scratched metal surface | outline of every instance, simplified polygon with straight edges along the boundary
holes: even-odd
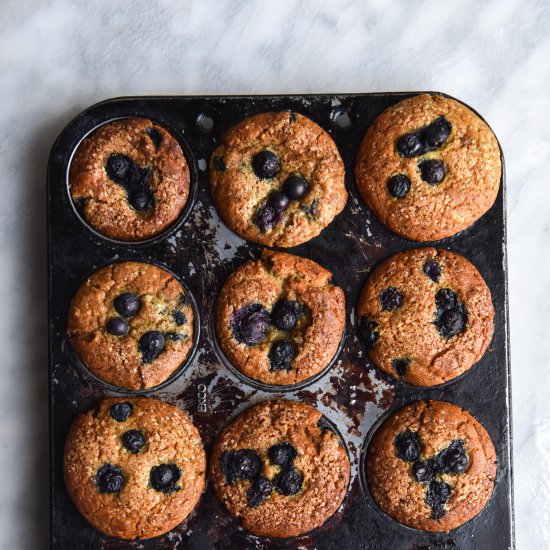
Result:
[[[437,388],[417,388],[391,379],[371,365],[356,335],[354,314],[357,297],[372,267],[394,252],[419,245],[392,234],[377,221],[358,197],[353,180],[353,169],[358,146],[369,124],[384,108],[413,94],[405,93],[351,95],[216,97],[154,97],[114,99],[89,108],[66,127],[52,149],[48,171],[51,485],[52,548],[58,550],[286,548],[347,548],[421,550],[446,548],[500,550],[513,547],[513,524],[510,413],[510,371],[508,345],[504,177],[495,205],[480,221],[456,236],[438,242],[436,246],[462,253],[478,267],[490,287],[495,307],[495,334],[489,350],[477,365],[462,377]],[[175,404],[188,412],[200,431],[208,454],[215,436],[229,420],[254,403],[273,397],[301,400],[318,408],[340,433],[348,449],[352,466],[350,489],[342,506],[320,529],[289,540],[258,538],[244,531],[216,499],[209,484],[196,509],[186,521],[166,535],[147,541],[119,541],[96,532],[78,513],[66,493],[62,472],[63,446],[70,424],[77,414],[90,408],[101,398],[118,392],[102,385],[81,370],[65,339],[66,315],[71,298],[83,279],[104,264],[129,259],[150,261],[166,267],[184,281],[197,300],[201,329],[195,356],[166,386],[148,394]],[[346,208],[320,236],[288,251],[313,259],[329,269],[346,294],[348,321],[342,349],[331,368],[319,379],[297,390],[272,392],[246,383],[225,364],[217,349],[211,327],[211,316],[215,298],[227,275],[246,260],[260,256],[261,247],[240,239],[220,221],[209,194],[207,162],[219,138],[229,127],[250,114],[290,108],[309,117],[329,131],[340,150],[346,166],[346,182],[350,195]],[[485,425],[497,449],[498,471],[493,497],[478,517],[448,534],[432,534],[405,528],[383,514],[372,501],[360,474],[362,450],[383,416],[409,402],[426,398],[447,400],[467,408]],[[71,203],[67,188],[67,171],[72,153],[82,137],[105,121],[126,116],[146,116],[166,127],[183,145],[192,169],[194,198],[181,221],[165,234],[145,244],[131,245],[113,242],[96,235],[79,218]],[[213,128],[205,130],[205,117],[211,118]]]

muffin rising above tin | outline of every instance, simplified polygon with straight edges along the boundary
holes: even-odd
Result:
[[[465,105],[443,96],[424,94],[400,101],[373,118],[354,157],[341,155],[330,133],[296,110],[275,110],[244,116],[211,142],[204,179],[219,217],[237,235],[262,247],[243,244],[219,285],[206,275],[199,307],[184,281],[143,254],[144,262],[110,256],[109,265],[91,270],[70,301],[66,329],[67,341],[86,372],[112,390],[142,395],[165,386],[161,399],[182,400],[197,425],[180,408],[150,396],[109,397],[75,419],[66,438],[63,471],[68,493],[81,515],[102,534],[128,541],[158,537],[183,524],[192,533],[194,515],[206,513],[199,503],[208,481],[224,512],[224,526],[234,522],[256,537],[293,538],[322,529],[356,504],[357,495],[345,498],[355,478],[362,476],[365,503],[372,499],[385,520],[424,532],[452,532],[479,514],[491,499],[499,465],[490,434],[472,414],[450,402],[418,400],[426,387],[447,383],[468,372],[486,353],[494,335],[492,294],[479,271],[466,257],[440,247],[412,248],[366,261],[356,278],[364,286],[347,324],[346,299],[356,300],[353,289],[325,267],[337,239],[308,259],[319,235],[340,216],[355,216],[356,223],[369,223],[366,206],[391,231],[412,241],[433,241],[457,234],[483,216],[493,206],[501,180],[500,150],[491,129]],[[171,133],[146,117],[106,121],[84,138],[76,148],[68,172],[68,193],[81,219],[110,244],[155,246],[191,207],[193,151],[185,142],[185,123]],[[201,438],[204,426],[194,415],[188,399],[171,393],[168,384],[182,376],[198,344],[199,317],[210,314],[213,331],[204,338],[212,348],[218,374],[229,365],[246,385],[263,392],[278,391],[277,399],[250,398],[250,388],[231,403],[233,408],[205,436],[209,467]],[[347,444],[352,432],[335,429],[322,413],[350,414],[358,384],[345,379],[346,368],[336,368],[349,324],[349,332],[361,342],[356,357],[366,373],[381,371],[405,385],[416,386],[415,398],[391,415],[361,445]],[[329,392],[303,390],[325,375],[349,390],[346,404],[338,403]],[[354,199],[346,208],[351,173],[364,204]],[[293,254],[263,247],[287,248],[306,244]],[[352,472],[362,451],[361,472]],[[188,247],[203,245],[190,239]],[[307,539],[295,538],[297,547]]]

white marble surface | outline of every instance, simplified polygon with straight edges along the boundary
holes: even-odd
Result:
[[[402,90],[431,89],[445,91],[471,104],[488,119],[501,141],[507,159],[509,272],[513,377],[514,451],[517,547],[522,550],[550,549],[550,174],[550,3],[546,0],[402,0],[249,1],[245,0],[143,0],[109,2],[85,0],[3,0],[0,12],[0,229],[1,377],[0,390],[0,549],[10,550],[47,548],[47,417],[45,171],[48,152],[55,137],[72,117],[91,103],[113,96],[143,94],[247,93]]]

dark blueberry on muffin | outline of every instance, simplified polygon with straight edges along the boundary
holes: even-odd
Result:
[[[280,164],[279,159],[274,152],[268,150],[264,150],[255,154],[252,160],[252,164],[254,171],[259,178],[264,179],[270,179],[277,175],[280,169]]]
[[[242,480],[252,480],[259,476],[262,467],[260,457],[256,451],[248,449],[225,451],[220,458],[221,466],[226,482],[233,484],[237,481]]]
[[[274,483],[277,491],[283,495],[288,496],[296,494],[302,489],[303,477],[301,473],[294,469],[289,469],[287,470],[283,470],[276,475],[274,479]]]
[[[96,475],[95,481],[99,492],[102,493],[119,493],[124,485],[125,479],[121,469],[117,466],[107,463],[100,467]]]
[[[285,181],[283,185],[283,190],[286,195],[291,199],[296,200],[303,198],[306,194],[308,190],[308,184],[306,180],[302,177],[297,175],[290,175]]]
[[[382,311],[392,311],[396,309],[402,305],[403,301],[403,297],[401,293],[397,288],[393,287],[388,287],[380,293],[379,299]]]
[[[129,403],[126,402],[122,403],[117,403],[112,406],[110,410],[110,414],[113,419],[118,422],[125,422],[131,415],[133,411],[133,406]]]
[[[418,165],[420,171],[422,180],[431,185],[437,185],[441,183],[445,177],[447,172],[446,166],[442,161],[434,159],[430,159],[426,160],[422,160]]]
[[[146,332],[140,339],[138,346],[141,352],[143,362],[150,363],[156,359],[165,349],[166,340],[163,334],[158,331],[154,330]]]
[[[270,318],[268,311],[260,304],[256,303],[251,303],[241,308],[231,316],[231,325],[234,337],[238,342],[250,345],[257,343],[268,334]]]
[[[293,343],[286,340],[278,340],[273,343],[269,353],[270,367],[271,370],[291,370],[291,362],[295,355],[295,347]]]
[[[129,329],[128,325],[126,321],[120,317],[113,317],[107,321],[106,328],[108,332],[112,335],[117,336],[123,336],[127,334]]]
[[[294,446],[289,443],[282,443],[274,445],[268,449],[268,456],[271,462],[272,463],[284,469],[292,468],[292,464],[297,455],[297,452]]]
[[[420,441],[417,433],[409,430],[405,430],[407,431],[397,434],[394,440],[394,444],[398,458],[407,461],[414,462],[420,457],[421,449]]]
[[[270,495],[273,489],[272,484],[270,480],[264,477],[257,477],[247,491],[247,503],[249,507],[254,508],[258,506],[263,503],[266,498]]]
[[[115,309],[122,317],[129,318],[134,317],[138,313],[141,308],[141,300],[138,295],[132,292],[125,292],[116,297],[113,301],[113,305]]]
[[[388,191],[393,197],[398,198],[402,198],[406,196],[410,190],[411,184],[409,177],[404,174],[398,174],[391,176],[388,180],[387,185]]]
[[[150,485],[157,491],[165,493],[170,493],[179,489],[177,483],[181,476],[181,470],[174,464],[161,464],[152,468],[150,474]]]

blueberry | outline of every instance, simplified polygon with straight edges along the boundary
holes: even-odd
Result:
[[[252,160],[252,164],[255,174],[261,179],[271,179],[280,171],[280,163],[278,157],[274,152],[268,150],[264,150],[255,154]]]
[[[102,493],[119,493],[124,485],[125,479],[121,469],[117,466],[107,463],[100,467],[95,476],[95,482],[99,492]]]
[[[309,204],[304,204],[302,207],[302,211],[310,218],[314,220],[317,218],[318,199],[316,198]]]
[[[401,377],[405,376],[407,374],[408,366],[410,363],[410,359],[392,359],[391,364],[392,362],[392,367],[398,376]]]
[[[396,145],[398,151],[403,157],[410,158],[422,154],[424,147],[419,135],[416,133],[409,133],[399,138]]]
[[[405,461],[414,462],[420,457],[421,449],[421,444],[417,432],[414,432],[407,430],[398,434],[397,435],[394,440],[394,445],[396,449],[397,457]]]
[[[428,276],[431,280],[437,283],[439,282],[441,275],[441,266],[437,261],[433,260],[427,260],[423,266],[423,270],[424,274]]]
[[[172,312],[172,317],[176,325],[181,326],[187,323],[187,318],[184,313],[180,310],[175,308]]]
[[[258,506],[263,503],[266,498],[271,494],[273,488],[272,484],[270,480],[264,477],[258,477],[252,484],[247,491],[247,503],[249,507],[254,508]]]
[[[167,494],[175,491],[179,489],[177,483],[181,476],[181,470],[175,464],[169,463],[171,464],[161,464],[152,468],[150,474],[150,485],[157,491]]]
[[[113,419],[118,422],[125,422],[131,415],[133,411],[133,406],[127,402],[121,403],[116,403],[112,405],[110,410],[110,414]]]
[[[226,166],[223,160],[223,156],[218,156],[214,157],[214,164],[216,171],[221,172],[225,171],[226,170]]]
[[[141,352],[143,362],[150,363],[154,361],[164,350],[166,342],[164,335],[158,331],[148,331],[141,336],[138,344],[138,348]]]
[[[288,197],[285,193],[278,191],[274,191],[268,196],[267,204],[273,208],[277,212],[283,212],[289,207],[290,201]]]
[[[303,483],[303,477],[301,473],[294,469],[287,469],[279,472],[274,479],[274,484],[278,492],[286,496],[294,495],[300,491]]]
[[[279,370],[291,370],[291,362],[295,355],[295,346],[293,343],[286,340],[277,340],[272,345],[268,355],[270,362],[270,370],[274,371]]]
[[[398,198],[402,198],[406,196],[410,190],[411,184],[409,177],[404,174],[397,174],[390,177],[387,182],[387,187],[388,191],[393,197]]]
[[[258,228],[263,232],[273,228],[276,224],[282,217],[282,213],[275,210],[271,205],[265,204],[259,208],[254,216],[253,221]]]
[[[450,135],[452,127],[450,122],[443,116],[440,116],[424,129],[424,139],[427,146],[431,149],[435,149],[441,147],[448,139]]]
[[[272,323],[279,329],[285,331],[289,331],[293,329],[297,321],[295,303],[286,299],[279,299],[272,310]]]
[[[141,301],[138,295],[132,292],[126,292],[116,297],[113,301],[113,305],[116,311],[123,317],[127,318],[131,318],[135,316],[139,311],[141,307]]]
[[[105,167],[108,177],[116,183],[123,184],[128,176],[134,163],[128,156],[121,154],[111,154],[106,163]]]
[[[432,480],[435,472],[433,467],[430,462],[421,462],[419,461],[414,463],[412,469],[414,478],[421,483],[426,483]]]
[[[148,187],[140,187],[133,189],[128,192],[128,202],[133,209],[139,212],[145,212],[150,210],[154,205],[154,198],[152,193]]]
[[[382,311],[392,311],[396,309],[402,305],[403,301],[403,297],[401,293],[397,288],[393,287],[388,287],[382,291],[379,296],[379,299],[381,306]]]
[[[429,485],[425,495],[425,501],[432,509],[432,519],[439,519],[445,515],[445,510],[444,505],[450,497],[452,493],[452,488],[447,483],[433,479]]]
[[[422,180],[431,185],[437,185],[441,183],[445,177],[447,172],[444,162],[436,159],[427,159],[419,162],[418,166],[420,170]]]
[[[145,444],[145,436],[141,430],[134,429],[126,432],[122,435],[122,442],[124,447],[129,451],[134,454],[138,453],[142,449]]]
[[[438,454],[435,459],[435,466],[439,474],[460,474],[466,471],[469,465],[468,458],[465,451],[463,442],[459,440],[453,440],[449,446]]]
[[[236,312],[232,314],[230,323],[234,337],[239,342],[248,345],[254,344],[265,338],[269,330],[269,325],[270,319],[269,314],[261,304],[257,303],[250,303],[241,308]]]
[[[224,451],[220,458],[221,468],[225,478],[226,482],[232,484],[240,480],[252,480],[259,476],[261,469],[261,460],[259,455],[256,451],[248,449]]]
[[[154,147],[158,150],[162,142],[162,136],[160,132],[157,128],[151,127],[150,127],[145,130],[146,135],[150,138],[153,143]]]
[[[308,189],[308,183],[303,177],[296,175],[292,175],[287,177],[283,185],[283,190],[286,195],[291,199],[296,200],[303,198],[306,194]]]
[[[360,326],[359,328],[361,337],[364,344],[367,349],[368,350],[372,349],[378,340],[380,336],[379,331],[378,333],[379,324],[364,317],[360,319]]]
[[[106,324],[106,329],[110,334],[118,337],[123,336],[127,334],[129,329],[128,325],[126,321],[120,317],[113,317],[108,320]]]
[[[436,313],[434,322],[441,336],[448,339],[464,331],[466,327],[468,317],[466,308],[455,292],[448,288],[444,288],[439,290],[436,296]]]
[[[268,450],[268,456],[271,462],[272,463],[284,469],[292,468],[292,464],[297,455],[297,452],[293,445],[289,443],[282,443],[271,446]]]

